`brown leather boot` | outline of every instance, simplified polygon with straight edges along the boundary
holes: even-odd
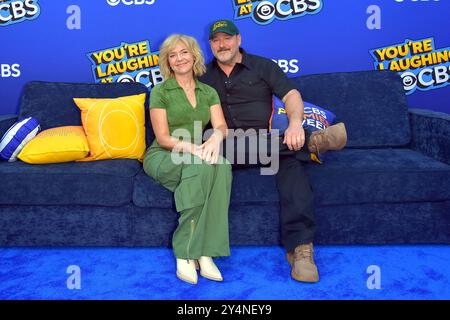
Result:
[[[347,139],[347,135],[345,126],[343,122],[333,125],[325,129],[316,131],[311,134],[308,145],[309,151],[313,153],[324,153],[329,150],[338,150],[342,149],[346,145]]]
[[[300,245],[295,248],[294,252],[288,252],[287,257],[288,261],[292,268],[291,275],[297,281],[313,283],[319,281],[319,277],[317,268],[314,261],[313,252],[313,243],[308,244]]]

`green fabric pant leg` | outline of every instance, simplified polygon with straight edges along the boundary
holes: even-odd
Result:
[[[174,192],[175,202],[177,210],[180,214],[179,224],[174,233],[172,241],[174,253],[177,258],[188,259],[196,259],[203,255],[213,257],[230,255],[228,225],[228,212],[232,179],[231,166],[227,161],[221,158],[221,164],[211,165],[197,158],[192,157],[190,163],[176,164],[171,160],[171,152],[163,150],[148,153],[144,160],[144,170],[157,181],[170,190]]]

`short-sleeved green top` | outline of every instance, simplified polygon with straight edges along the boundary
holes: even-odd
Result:
[[[196,79],[195,95],[197,104],[194,108],[189,101],[184,91],[175,78],[170,78],[165,81],[157,85],[151,90],[150,99],[150,108],[160,108],[166,110],[169,129],[170,134],[179,138],[185,141],[196,142],[202,143],[202,138],[203,130],[210,120],[210,107],[220,103],[219,97],[215,89],[201,82]],[[155,138],[150,149],[161,148]],[[184,129],[183,131],[176,129]]]

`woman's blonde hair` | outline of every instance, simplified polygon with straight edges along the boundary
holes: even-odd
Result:
[[[178,34],[174,34],[166,38],[160,48],[159,59],[159,64],[161,72],[165,80],[175,76],[174,75],[173,71],[170,67],[168,59],[169,52],[174,48],[179,41],[183,42],[194,57],[193,72],[195,77],[198,77],[202,75],[206,72],[206,69],[202,52],[195,38],[185,35]]]

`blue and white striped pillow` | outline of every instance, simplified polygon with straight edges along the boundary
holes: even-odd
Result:
[[[20,120],[13,125],[9,129],[3,136],[0,142],[0,158],[12,162],[17,160],[17,156],[19,153],[28,142],[35,137],[40,130],[40,126],[38,122],[35,118],[29,117]]]

